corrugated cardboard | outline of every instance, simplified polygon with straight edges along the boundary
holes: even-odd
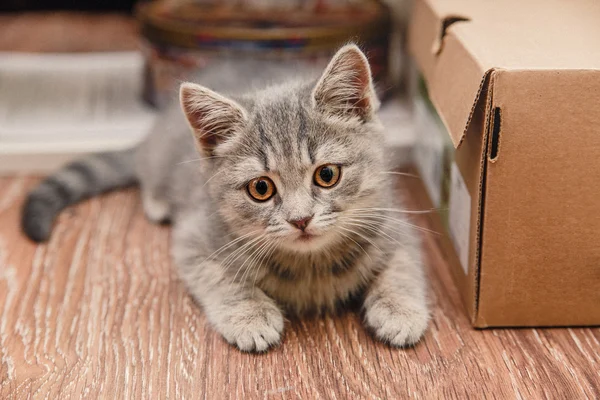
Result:
[[[454,144],[457,170],[470,196],[467,265],[454,271],[474,327],[600,325],[600,0],[547,0],[543,1],[417,0],[410,28],[409,45],[417,64],[427,83],[429,94]]]

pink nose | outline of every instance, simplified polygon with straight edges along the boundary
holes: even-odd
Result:
[[[293,220],[288,221],[290,224],[303,231],[304,231],[311,220],[312,218],[312,216],[308,217],[302,218],[301,219]]]

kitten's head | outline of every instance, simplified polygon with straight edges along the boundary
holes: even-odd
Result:
[[[383,144],[382,128],[376,116],[379,103],[374,90],[368,61],[357,46],[349,45],[339,50],[318,80],[310,82],[289,82],[284,85],[271,87],[235,101],[196,84],[186,83],[181,86],[181,104],[194,133],[199,150],[205,159],[210,173],[207,187],[221,214],[237,235],[262,236],[273,245],[300,252],[314,251],[347,238],[353,229],[352,212],[377,205],[380,199],[382,186]]]

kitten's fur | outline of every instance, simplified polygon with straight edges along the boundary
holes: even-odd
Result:
[[[146,215],[155,222],[170,219],[174,224],[172,252],[181,277],[216,329],[231,343],[246,351],[263,351],[281,340],[285,313],[301,314],[312,311],[333,311],[337,305],[357,297],[363,299],[365,322],[378,338],[399,347],[417,342],[427,328],[428,314],[419,247],[415,234],[403,217],[384,168],[382,127],[376,115],[378,104],[373,88],[368,62],[357,46],[347,45],[338,52],[319,79],[290,79],[288,65],[246,63],[221,65],[202,74],[214,89],[227,93],[245,83],[246,95],[226,97],[199,85],[186,83],[181,86],[181,102],[186,118],[181,115],[180,106],[169,110],[138,149],[121,153],[102,154],[69,165],[34,189],[25,203],[23,229],[33,240],[46,240],[56,214],[67,205],[91,195],[139,181]],[[245,186],[250,180],[268,175],[277,187],[277,195],[263,203],[251,200]],[[314,170],[324,164],[342,164],[341,181],[331,189],[320,188],[313,183]],[[308,241],[300,240],[301,231],[287,221],[312,216],[306,231],[317,236]],[[284,81],[259,90],[251,90],[252,82],[239,79],[241,70],[256,82]],[[219,84],[216,75],[228,78]],[[253,64],[261,68],[249,71]]]

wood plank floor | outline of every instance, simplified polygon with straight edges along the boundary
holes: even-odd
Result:
[[[531,329],[478,331],[471,329],[450,276],[438,236],[426,234],[423,248],[428,262],[433,320],[424,340],[413,349],[392,349],[373,340],[363,328],[359,317],[350,312],[338,317],[288,322],[282,345],[265,355],[244,354],[228,345],[208,326],[201,310],[193,303],[178,279],[169,257],[170,228],[149,224],[144,218],[136,189],[112,193],[74,206],[62,214],[50,243],[37,246],[27,241],[19,232],[19,212],[25,192],[38,181],[32,177],[0,178],[0,398],[142,398],[198,398],[243,399],[288,398],[321,399],[378,398],[384,399],[417,398],[596,398],[600,397],[600,329]],[[409,206],[418,208],[422,189],[417,179],[403,178],[400,188],[409,194]],[[432,229],[435,216],[422,216],[415,222]]]

